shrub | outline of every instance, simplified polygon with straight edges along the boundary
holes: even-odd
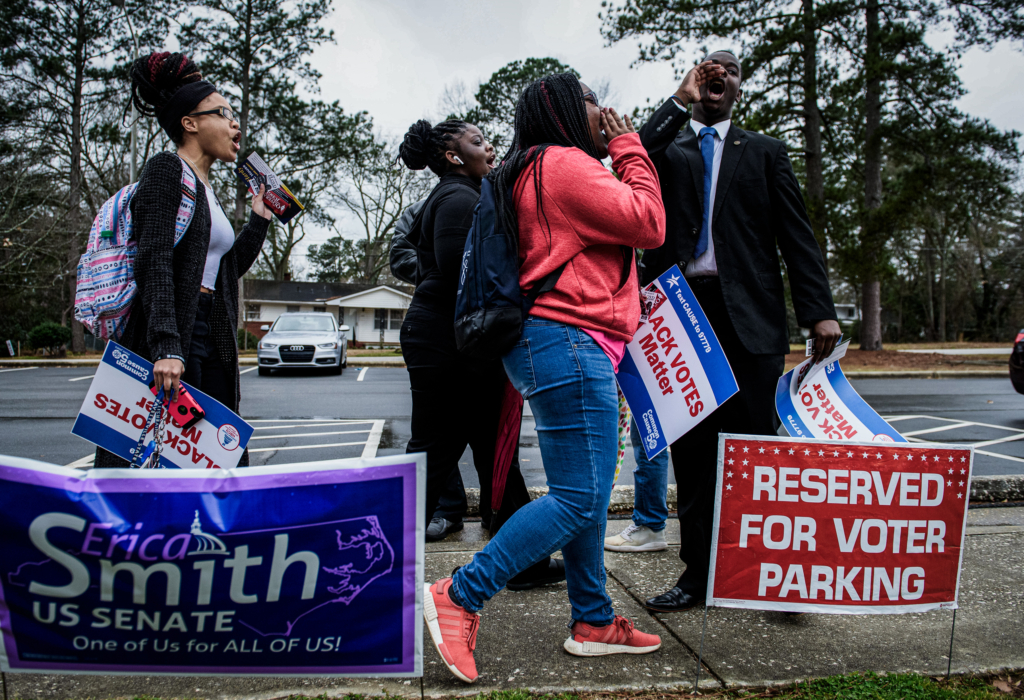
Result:
[[[46,349],[49,355],[56,355],[59,351],[61,346],[70,341],[72,336],[71,329],[54,322],[45,322],[38,325],[31,330],[29,334],[29,343],[36,349]]]
[[[247,347],[250,350],[256,350],[259,341],[258,337],[245,329],[238,329],[237,334],[237,342],[239,350]]]

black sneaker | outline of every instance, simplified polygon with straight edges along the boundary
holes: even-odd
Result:
[[[448,534],[462,530],[464,526],[462,521],[450,521],[442,517],[434,517],[431,521],[426,529],[425,541],[430,542],[435,542],[444,539]]]
[[[548,558],[531,566],[517,574],[507,582],[506,588],[511,591],[522,591],[557,583],[565,580],[565,565],[563,559]]]

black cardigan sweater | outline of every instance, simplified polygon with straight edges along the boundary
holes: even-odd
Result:
[[[196,205],[192,221],[178,245],[174,246],[175,221],[181,199],[182,160],[173,152],[161,152],[152,157],[145,166],[130,204],[138,248],[134,268],[137,291],[120,344],[147,359],[170,354],[188,358],[192,331],[197,311],[201,285],[210,238],[210,219],[205,185],[196,177]],[[219,358],[233,379],[235,400],[230,409],[237,413],[240,401],[237,344],[238,280],[254,263],[263,245],[271,221],[253,213],[231,248],[221,259],[210,321],[210,332]],[[95,464],[97,468],[127,467],[129,462],[99,448]],[[248,466],[247,450],[238,466]]]

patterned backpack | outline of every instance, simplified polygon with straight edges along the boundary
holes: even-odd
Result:
[[[90,229],[86,252],[81,256],[77,271],[77,288],[75,302],[75,318],[96,336],[117,341],[124,331],[137,289],[134,273],[134,263],[137,250],[130,207],[130,201],[138,186],[137,182],[123,188],[103,204]],[[192,220],[196,203],[196,180],[192,169],[182,160],[181,200],[176,218],[174,245],[179,243]]]

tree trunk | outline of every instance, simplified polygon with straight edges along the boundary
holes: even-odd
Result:
[[[862,297],[862,304],[863,308],[861,328],[861,350],[877,351],[882,349],[881,332],[881,284],[876,274],[870,279],[866,280],[863,286]]]
[[[814,0],[802,0],[802,11],[804,28],[803,45],[803,110],[805,149],[807,209],[812,229],[822,254],[826,269],[828,271],[828,257],[824,197],[824,184],[822,150],[821,117],[818,105],[817,60],[817,23]]]
[[[865,252],[864,260],[868,267],[864,274],[863,317],[861,328],[861,350],[878,351],[882,349],[881,316],[881,283],[879,274],[881,251],[884,246],[876,215],[882,204],[881,155],[881,144],[878,132],[881,120],[881,102],[882,82],[879,67],[880,57],[879,36],[879,0],[867,0],[866,10],[865,71],[865,218],[862,233],[862,248]]]
[[[239,124],[240,129],[239,156],[242,160],[248,157],[247,130],[251,98],[251,68],[253,60],[251,39],[252,9],[252,2],[247,2],[246,7],[246,13],[244,25],[245,31],[245,48],[243,56],[239,57],[243,61],[242,82],[242,103],[240,107]],[[240,232],[246,221],[247,188],[239,179],[236,183],[235,210],[234,214],[236,235]],[[238,328],[245,328],[244,270],[238,280]]]
[[[70,305],[73,306],[77,289],[77,277],[76,272],[81,252],[80,239],[81,179],[82,124],[82,111],[85,62],[85,8],[79,5],[77,11],[74,63],[74,77],[72,99],[72,115],[67,230],[68,234],[68,271],[67,281],[70,298]],[[72,315],[69,320],[72,332],[72,351],[76,353],[85,352],[84,327]]]

